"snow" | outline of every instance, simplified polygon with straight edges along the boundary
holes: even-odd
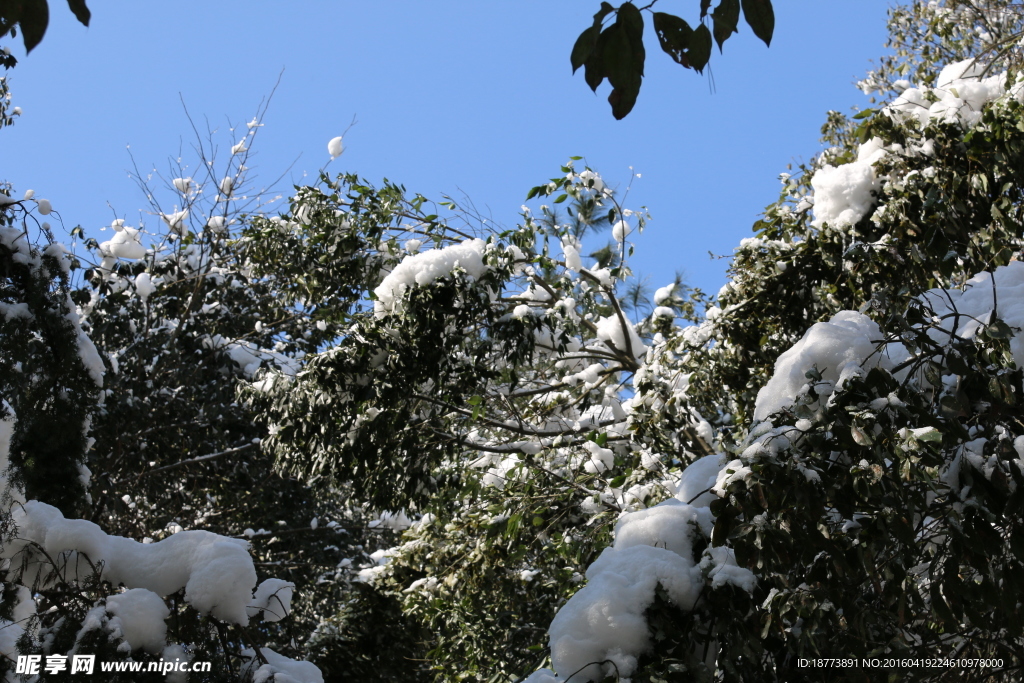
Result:
[[[111,226],[116,232],[111,239],[100,244],[100,253],[106,257],[114,257],[129,260],[137,260],[146,256],[146,250],[141,243],[139,230],[123,225],[123,221],[115,221]]]
[[[661,586],[678,609],[691,610],[704,587],[706,574],[713,588],[731,585],[751,592],[757,581],[750,571],[738,566],[730,549],[707,549],[699,563],[694,563],[694,539],[711,533],[713,522],[710,508],[693,506],[676,499],[670,499],[654,507],[622,515],[615,529],[615,540],[587,570],[588,583],[559,610],[549,628],[552,666],[554,670],[539,670],[525,680],[540,683],[556,680],[580,683],[613,675],[627,679],[636,668],[638,657],[651,646],[651,636],[643,613],[654,602],[656,587]],[[696,462],[697,470],[684,478],[690,487],[709,481],[713,470],[717,471],[722,456],[709,456]],[[608,660],[610,664],[595,664]]]
[[[1007,265],[996,268],[994,272],[977,274],[966,282],[964,290],[954,289],[944,290],[940,289],[930,290],[918,298],[929,305],[939,319],[937,329],[929,330],[929,336],[941,344],[946,344],[953,334],[964,339],[971,339],[987,324],[997,317],[1012,328],[1024,328],[1024,262],[1014,261]],[[1024,342],[1020,333],[1010,338],[1010,350],[1018,367],[1024,367]]]
[[[281,353],[261,348],[252,342],[246,340],[234,341],[229,340],[218,334],[210,336],[203,340],[203,345],[208,348],[225,349],[228,357],[240,367],[244,375],[250,379],[254,378],[258,370],[266,364],[275,366],[286,375],[293,376],[298,370],[299,365],[296,360]]]
[[[3,557],[15,557],[20,551],[31,555],[27,581],[31,583],[33,570],[44,576],[50,568],[44,558],[32,556],[32,544],[37,544],[51,559],[65,554],[66,575],[69,580],[88,577],[92,570],[84,555],[95,567],[101,567],[101,578],[115,585],[122,584],[129,588],[144,588],[163,597],[185,588],[185,599],[197,610],[225,621],[244,625],[248,623],[247,607],[252,601],[252,590],[256,583],[256,573],[245,541],[225,537],[206,531],[183,531],[155,543],[145,544],[123,537],[106,535],[97,525],[85,520],[65,519],[58,509],[38,501],[30,501],[13,509],[12,515],[20,536],[3,549]]]
[[[69,294],[66,300],[67,313],[66,317],[77,332],[77,348],[79,357],[85,369],[97,387],[102,387],[105,368],[98,350],[93,342],[81,327],[81,319],[76,307]]]
[[[827,322],[817,323],[807,330],[802,339],[778,357],[771,380],[758,392],[753,419],[760,421],[775,412],[791,405],[810,381],[804,374],[813,367],[817,369],[824,382],[838,383],[854,369],[863,367],[869,357],[873,359],[870,365],[890,369],[906,357],[906,352],[900,344],[889,345],[877,353],[882,335],[878,325],[865,315],[851,311],[840,311]]]
[[[451,274],[456,267],[461,267],[472,277],[477,278],[484,274],[487,268],[484,259],[486,244],[482,239],[471,239],[439,249],[434,249],[406,256],[384,279],[374,291],[376,298],[374,305],[374,313],[378,318],[401,311],[402,307],[401,301],[405,293],[410,287],[428,285],[439,279]]]
[[[616,349],[627,353],[631,350],[634,357],[638,359],[645,358],[647,351],[647,347],[643,342],[632,325],[625,318],[622,322],[617,314],[597,320],[596,324],[597,330],[597,338],[611,345]],[[627,335],[629,342],[627,347]]]
[[[253,683],[267,683],[271,680],[275,683],[323,683],[323,676],[319,669],[313,663],[305,661],[296,661],[275,652],[269,648],[264,647],[259,650],[268,663],[260,666],[256,670],[251,679]],[[247,649],[242,652],[243,656],[251,660],[247,666],[252,670],[257,662],[255,650]]]
[[[152,654],[161,652],[165,646],[167,628],[165,621],[170,615],[169,610],[160,596],[143,588],[134,588],[120,594],[109,596],[106,601],[106,611],[113,615],[108,624],[110,630],[118,629],[125,641],[129,643],[132,650],[141,648]]]
[[[40,199],[36,201],[40,215],[48,215],[52,212],[52,207],[51,202],[47,199]]]
[[[520,683],[564,683],[564,679],[558,677],[558,676],[554,671],[545,668],[535,672],[522,681]]]
[[[212,216],[207,222],[207,226],[214,232],[219,234],[225,232],[225,218],[222,216]]]
[[[897,99],[885,108],[888,115],[901,115],[914,120],[922,129],[934,120],[959,123],[965,127],[972,127],[980,121],[983,106],[1001,96],[1005,91],[1005,73],[979,78],[984,73],[984,65],[970,59],[950,64],[943,68],[936,81],[936,87],[931,89],[906,87]]]
[[[194,185],[192,178],[175,178],[172,183],[176,190],[182,194],[187,194]]]
[[[880,189],[881,184],[873,165],[885,155],[884,144],[880,138],[875,137],[859,147],[857,161],[838,166],[824,165],[815,172],[811,180],[814,196],[814,219],[811,224],[820,229],[826,222],[833,227],[852,226],[868,213],[873,203],[873,193]]]
[[[692,540],[693,524],[710,534],[712,523],[712,516],[709,508],[692,506],[674,498],[671,498],[661,504],[623,516],[615,527],[615,540],[614,547],[620,550],[642,545],[662,547],[686,558],[691,558],[693,553]]]
[[[140,299],[145,302],[152,293],[155,292],[156,288],[149,273],[144,272],[137,275],[134,280],[135,290]]]
[[[565,261],[565,265],[567,269],[579,272],[582,268],[582,262],[579,251],[580,247],[578,241],[571,237],[566,237],[561,240]]]
[[[296,584],[284,580],[271,578],[264,581],[258,586],[251,603],[247,608],[248,617],[257,617],[262,611],[264,622],[277,622],[290,614],[291,610],[290,606]]]
[[[685,610],[692,608],[703,585],[701,573],[691,560],[666,549],[647,545],[637,545],[620,550],[614,546],[605,550],[586,572],[588,583],[559,610],[549,627],[552,667],[564,678],[570,681],[600,680],[603,676],[601,665],[587,663],[609,660],[616,666],[604,665],[603,674],[629,677],[636,668],[638,656],[650,647],[650,633],[643,614],[654,601],[656,588],[660,585],[676,605]],[[569,678],[570,674],[582,669],[579,673]]]
[[[179,235],[184,235],[188,232],[184,222],[189,214],[187,209],[168,214],[161,215],[162,220],[166,223],[173,232]]]
[[[667,285],[657,289],[654,294],[653,299],[656,306],[661,306],[672,297],[675,289],[675,283]]]
[[[624,220],[620,220],[613,225],[612,232],[613,238],[620,244],[625,240],[632,230],[631,226]]]
[[[332,160],[340,156],[344,152],[343,143],[343,136],[339,136],[331,139],[328,143],[327,148]]]
[[[675,498],[694,507],[707,507],[717,497],[709,491],[715,484],[719,473],[725,465],[727,457],[723,454],[712,454],[703,457],[690,464],[683,472],[677,486]]]

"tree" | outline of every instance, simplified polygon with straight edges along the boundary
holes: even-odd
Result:
[[[792,176],[736,253],[727,285],[713,298],[671,283],[655,291],[650,309],[630,281],[631,235],[647,220],[580,159],[571,159],[554,178],[530,190],[519,225],[495,230],[448,198],[437,205],[386,180],[378,188],[354,174],[327,175],[293,192],[280,216],[248,200],[244,157],[261,123],[257,115],[217,174],[201,145],[196,171],[165,179],[171,206],[153,205],[159,231],[114,222],[112,239],[87,243],[90,267],[75,287],[76,262],[28,222],[51,211],[48,201],[4,193],[3,359],[26,360],[4,373],[0,454],[11,453],[1,649],[5,655],[96,652],[112,660],[169,661],[185,656],[217,663],[208,678],[511,681],[819,680],[801,658],[851,658],[839,678],[872,679],[863,660],[955,661],[947,667],[904,667],[913,679],[1016,678],[1024,660],[1021,503],[1024,490],[1022,243],[1022,89],[1015,51],[1023,25],[1018,3],[947,1],[895,9],[891,16],[895,55],[868,78],[882,101],[851,119],[831,112],[823,132],[831,148]],[[162,589],[124,566],[127,550],[149,558],[176,546],[211,548],[208,561],[187,564],[187,578]],[[72,446],[33,460],[39,441],[18,436],[35,423],[54,423],[53,406],[79,411],[58,436]],[[588,268],[581,257],[593,226],[610,227],[613,241]],[[83,484],[58,510],[42,502],[73,478]],[[144,634],[125,621],[129,613],[146,615]]]
[[[540,624],[562,604],[550,628],[550,656],[558,676],[539,670],[531,681],[618,677],[657,681],[680,675],[748,680],[815,679],[796,662],[806,656],[937,658],[950,652],[991,662],[987,675],[1010,681],[1022,663],[1019,613],[1021,426],[1016,420],[1022,391],[1015,292],[1021,241],[1018,66],[1011,52],[990,51],[1020,33],[1020,13],[1014,3],[951,3],[899,9],[892,14],[898,58],[882,65],[894,88],[887,104],[849,121],[833,114],[824,133],[835,146],[794,177],[736,253],[731,280],[697,327],[675,327],[672,290],[655,294],[661,306],[635,327],[623,317],[616,285],[627,269],[582,268],[571,227],[524,218],[518,228],[487,236],[448,226],[419,202],[373,191],[355,178],[325,179],[297,208],[313,219],[298,220],[284,243],[339,250],[365,237],[371,278],[346,300],[362,302],[334,347],[310,360],[304,371],[258,395],[276,432],[267,443],[287,472],[346,481],[374,505],[422,515],[387,562],[366,575],[436,635],[423,648],[439,679],[496,680],[525,673],[546,655]],[[632,217],[608,195],[599,177],[571,166],[530,195],[595,203],[613,222],[623,258]],[[945,65],[911,49],[933,39],[961,61]],[[383,207],[390,233],[380,233],[380,217],[363,224],[364,206]],[[964,672],[915,669],[914,678],[948,678]],[[307,282],[323,283],[313,259],[302,262]],[[592,609],[618,625],[607,632],[593,626]],[[252,238],[279,246],[268,226]],[[916,69],[922,85],[896,82]],[[963,29],[973,24],[1001,27],[997,33]],[[314,300],[333,293],[313,287]]]

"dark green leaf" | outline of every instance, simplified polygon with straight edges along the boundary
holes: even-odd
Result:
[[[742,0],[742,6],[744,17],[756,36],[769,46],[773,35],[775,21],[773,9],[770,0]]]
[[[861,120],[867,118],[875,113],[875,109],[868,108],[861,111],[852,117],[855,120]]]
[[[706,25],[702,24],[694,31],[690,43],[690,48],[688,52],[690,64],[698,73],[702,73],[703,69],[707,64],[710,58],[712,49],[712,36],[711,32]]]
[[[28,54],[42,40],[48,25],[48,6],[46,0],[23,0],[21,18],[19,23],[26,51]]]
[[[607,77],[613,88],[608,100],[612,107],[613,116],[617,119],[622,119],[630,112],[635,104],[642,81],[645,56],[642,38],[643,30],[643,20],[639,10],[631,3],[625,3],[619,8],[616,22],[602,33],[598,48],[603,69],[603,75]]]
[[[722,0],[711,15],[713,22],[713,35],[721,51],[724,43],[732,34],[738,32],[738,24],[740,12],[740,4],[739,0]]]
[[[560,194],[554,201],[555,205],[563,202],[568,198],[568,194]]]
[[[573,73],[577,71],[579,67],[584,65],[593,54],[600,34],[600,26],[591,26],[581,33],[573,47],[571,55],[571,62]]]
[[[665,13],[655,12],[654,17],[654,27],[663,51],[667,53],[673,60],[687,68],[691,68],[687,53],[690,45],[690,41],[693,31],[686,21],[676,16]]]
[[[1008,339],[1014,336],[1013,330],[1004,322],[1002,320],[996,319],[991,322],[986,328],[988,335],[993,338],[1000,339]]]
[[[69,7],[79,22],[88,27],[91,16],[91,14],[86,5],[85,0],[68,0]]]
[[[711,0],[701,0],[700,5],[700,17],[702,21],[707,14],[711,4]]]

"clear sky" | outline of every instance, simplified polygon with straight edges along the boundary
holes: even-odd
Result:
[[[14,104],[25,112],[13,127],[0,132],[0,179],[14,183],[16,197],[29,188],[51,201],[67,229],[80,224],[94,237],[117,216],[136,226],[147,201],[126,173],[133,166],[126,145],[143,171],[155,168],[171,178],[169,160],[191,163],[194,137],[182,100],[199,126],[219,127],[222,159],[231,143],[230,125],[244,126],[281,76],[249,161],[264,185],[284,174],[283,192],[328,163],[327,141],[358,121],[345,137],[346,152],[328,169],[356,172],[375,183],[385,176],[429,197],[465,195],[500,223],[513,224],[528,189],[555,175],[569,156],[580,155],[614,187],[628,183],[631,167],[643,177],[635,182],[627,205],[647,205],[654,219],[636,243],[633,265],[656,289],[684,269],[688,282],[714,294],[725,281],[726,260],[710,260],[708,252],[728,256],[764,207],[778,197],[778,176],[790,161],[807,161],[820,150],[819,137],[826,110],[866,106],[866,98],[852,85],[884,51],[886,0],[776,0],[776,36],[768,49],[744,26],[710,62],[715,82],[683,69],[658,50],[648,14],[646,76],[637,106],[624,121],[615,121],[606,102],[607,84],[595,96],[568,64],[571,46],[600,3],[595,0],[305,1],[285,3],[256,0],[178,1],[92,0],[92,26],[81,27],[61,0],[51,0],[51,24],[43,43],[27,58],[21,45],[6,40],[21,63],[9,73]],[[657,9],[696,19],[697,0],[662,0]]]

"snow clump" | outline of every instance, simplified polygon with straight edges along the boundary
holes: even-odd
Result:
[[[487,269],[484,259],[486,244],[482,239],[471,239],[460,243],[451,245],[444,248],[425,251],[407,256],[384,279],[374,291],[375,296],[374,311],[376,317],[381,318],[387,315],[402,311],[402,299],[406,291],[412,286],[425,286],[452,273],[455,268],[459,267],[475,278],[482,276]]]
[[[826,222],[833,227],[852,226],[868,213],[873,203],[873,193],[880,189],[882,183],[875,173],[874,164],[885,156],[884,143],[880,138],[875,137],[859,147],[857,161],[838,166],[824,165],[815,172],[811,180],[814,196],[814,219],[811,224],[820,229]]]
[[[343,136],[339,136],[331,139],[328,143],[327,148],[332,160],[340,156],[344,152],[343,143]]]
[[[828,391],[818,389],[818,393],[830,393],[854,373],[863,374],[865,361],[872,357],[872,365],[890,369],[908,356],[902,345],[896,344],[880,349],[881,331],[877,324],[865,315],[852,311],[840,311],[830,321],[817,323],[809,328],[800,341],[778,357],[772,378],[758,393],[755,405],[754,421],[762,421],[775,412],[793,404],[799,394],[805,391],[809,381],[805,374],[814,367],[821,376],[821,382],[832,384]]]
[[[116,232],[112,238],[100,244],[100,253],[105,257],[111,257],[129,260],[136,260],[145,257],[147,251],[141,242],[139,230],[125,225],[121,218],[112,222],[110,227]]]
[[[1005,73],[981,78],[985,71],[984,65],[972,59],[951,63],[943,68],[938,77],[935,89],[906,87],[898,98],[885,108],[890,115],[898,114],[913,119],[923,128],[934,120],[959,123],[965,127],[973,127],[981,120],[983,106],[1005,93]]]

